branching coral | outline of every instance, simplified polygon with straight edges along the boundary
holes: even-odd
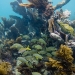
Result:
[[[47,62],[45,63],[47,67],[48,70],[52,70],[54,73],[54,75],[72,75],[73,72],[75,72],[75,67],[73,67],[73,62],[72,64],[73,60],[72,53],[73,55],[72,49],[68,47],[65,45],[61,45],[59,49],[56,53],[57,53],[57,56],[59,60],[55,60],[51,58],[49,58],[49,62]],[[58,72],[58,73],[57,74],[57,72]]]
[[[31,7],[34,8],[32,7],[40,8],[44,8],[44,10],[49,3],[48,0],[27,0],[31,3],[27,4],[22,4],[22,3],[18,5],[22,6]],[[63,6],[69,2],[71,0],[61,0],[63,1],[59,3],[55,6],[54,7],[55,10],[62,7]]]
[[[54,8],[55,10],[60,8],[68,3],[70,0],[62,0],[62,2],[58,3]]]
[[[10,63],[6,62],[0,62],[0,75],[10,75],[10,74],[12,67]]]
[[[44,13],[45,18],[46,17],[49,17],[53,14],[54,10],[52,4],[47,1],[49,0],[27,0],[31,3],[29,4],[25,4],[21,3],[18,5],[23,6],[30,8],[34,8],[38,9],[39,14],[40,13]]]
[[[57,5],[53,7],[48,1],[49,0],[27,0],[31,3],[27,4],[20,3],[20,4],[18,5],[23,6],[30,8],[38,8],[36,9],[43,11],[41,12],[45,12],[45,16],[47,17],[52,15],[54,10],[55,10],[62,7],[63,6],[69,2],[71,0],[61,0],[63,1],[57,4]]]
[[[40,10],[45,10],[46,7],[48,3],[48,0],[27,0],[31,3],[29,4],[22,4],[22,3],[18,5],[23,6],[25,6],[31,8],[36,8]]]

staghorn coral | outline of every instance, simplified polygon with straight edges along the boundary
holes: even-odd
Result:
[[[73,75],[73,72],[75,72],[75,67],[72,66],[74,66],[73,61],[72,53],[73,55],[72,49],[68,47],[65,45],[61,45],[59,49],[56,53],[57,53],[58,60],[57,60],[50,58],[49,57],[49,62],[45,62],[45,64],[47,68],[47,70],[51,71],[52,69],[53,74],[51,75]]]
[[[8,62],[0,62],[0,75],[10,75],[11,69],[12,71],[12,67],[10,63]]]

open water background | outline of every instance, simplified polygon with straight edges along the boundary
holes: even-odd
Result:
[[[21,16],[17,14],[13,11],[11,5],[10,7],[10,2],[16,1],[14,0],[1,0],[0,3],[0,18],[3,17],[9,18],[9,15],[14,15]],[[68,9],[70,11],[71,11],[70,21],[71,20],[75,20],[75,0],[71,0],[69,3],[62,7],[63,10]],[[63,1],[61,0],[52,0],[54,6],[55,5],[58,4],[56,3]],[[21,0],[26,3],[29,1],[25,0]],[[1,18],[0,20],[1,22]]]

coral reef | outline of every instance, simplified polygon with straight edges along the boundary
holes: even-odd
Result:
[[[29,4],[23,4],[21,3],[18,5],[23,6],[30,8],[34,8],[38,9],[39,14],[40,13],[44,13],[44,15],[47,19],[48,18],[53,14],[54,10],[53,6],[51,5],[53,4],[49,4],[48,0],[40,0],[42,1],[38,0],[33,1],[35,0],[27,0],[31,3]]]
[[[74,60],[72,56],[73,53],[71,48],[70,48],[65,45],[61,45],[58,51],[56,52],[57,54],[58,59],[57,60],[50,58],[49,57],[49,62],[45,62],[46,65],[48,70],[50,71],[51,70],[55,73],[52,75],[72,75],[75,69],[75,67],[73,67],[73,60]],[[58,72],[58,73],[57,74],[57,72]]]
[[[73,59],[72,55],[75,56],[74,52],[73,54],[71,47],[70,49],[69,47],[73,46],[71,45],[72,43],[74,47],[75,45],[75,41],[74,43],[75,38],[74,33],[74,21],[71,23],[73,21],[65,20],[68,19],[71,13],[69,10],[65,10],[64,12],[61,8],[59,11],[54,11],[57,9],[58,9],[68,3],[71,0],[61,0],[63,1],[55,6],[53,6],[51,0],[50,2],[47,0],[28,0],[29,2],[29,4],[26,4],[22,3],[22,0],[17,0],[15,1],[10,3],[10,4],[12,8],[15,13],[19,14],[19,17],[14,15],[9,15],[10,19],[7,19],[3,17],[2,18],[3,23],[0,22],[0,59],[4,62],[0,62],[0,74],[3,75],[13,75],[14,72],[14,75],[73,75],[74,72],[75,74],[75,67],[73,63],[74,57]],[[72,46],[67,46],[67,45],[72,38],[72,40],[73,40],[70,45]],[[66,45],[65,37],[69,38],[69,41],[68,40]],[[10,65],[9,62],[13,65],[9,69],[8,65]],[[60,45],[63,44],[65,45]],[[49,57],[49,61],[48,59]]]
[[[43,19],[41,19],[41,17],[40,18],[37,12],[38,12],[37,9],[32,9],[30,8],[30,9],[25,8],[18,5],[18,2],[16,1],[15,2],[11,2],[11,4],[13,7],[12,8],[17,13],[21,15],[22,15],[22,18],[15,16],[12,15],[10,17],[14,18],[16,20],[18,21],[16,23],[15,26],[17,27],[20,33],[22,33],[22,34],[27,34],[28,35],[28,33],[32,33],[32,34],[35,32],[34,36],[36,35],[36,36],[40,36],[40,32],[37,32],[37,31],[44,31],[41,29],[40,28],[44,27],[45,25],[43,26],[44,23],[44,20]],[[34,30],[31,30],[31,28],[34,28]],[[23,13],[20,12],[23,10]],[[29,29],[30,26],[32,27]],[[29,32],[31,30],[31,32]],[[27,15],[29,15],[27,16]],[[16,6],[17,6],[17,7]],[[16,8],[15,7],[16,7]]]
[[[53,7],[51,3],[51,1],[49,4],[48,0],[40,0],[42,1],[36,0],[27,0],[31,3],[27,4],[23,3],[25,4],[21,3],[18,5],[23,6],[30,8],[37,8],[39,10],[37,11],[44,12],[45,16],[48,17],[52,15],[54,10],[55,10],[62,7],[63,6],[69,2],[71,0],[62,0],[62,2],[61,2],[55,6]]]

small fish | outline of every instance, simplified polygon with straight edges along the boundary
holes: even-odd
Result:
[[[50,33],[50,37],[57,40],[61,41],[62,39],[59,35],[54,33]]]
[[[23,52],[31,50],[31,47],[30,49],[29,44],[26,48],[22,48],[17,52],[19,53],[23,53]]]
[[[31,50],[29,46],[29,45],[24,49],[29,50]]]

